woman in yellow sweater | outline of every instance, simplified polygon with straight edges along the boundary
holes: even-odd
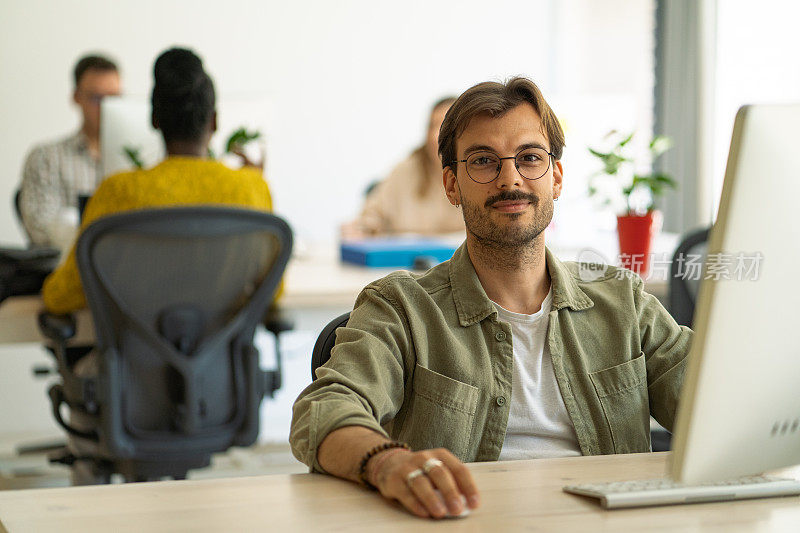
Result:
[[[152,125],[162,133],[169,158],[151,169],[120,173],[107,178],[98,188],[86,206],[81,230],[100,217],[125,211],[166,206],[208,204],[238,205],[246,208],[272,210],[270,191],[259,169],[250,165],[235,171],[216,161],[206,159],[209,141],[216,128],[215,94],[213,82],[203,68],[201,60],[190,50],[173,48],[165,52],[157,59],[154,69],[155,82],[152,97]],[[49,312],[66,313],[85,307],[86,303],[79,275],[73,247],[67,258],[45,281],[42,292],[44,303]]]

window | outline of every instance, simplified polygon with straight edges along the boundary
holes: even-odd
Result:
[[[722,187],[735,114],[740,106],[747,104],[800,102],[800,34],[797,30],[797,22],[800,18],[800,4],[778,0],[763,0],[756,4],[743,0],[725,0],[717,2],[716,25],[716,60],[714,98],[712,185],[713,213],[717,210]]]

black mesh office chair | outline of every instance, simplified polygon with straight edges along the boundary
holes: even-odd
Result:
[[[701,282],[702,268],[707,252],[707,243],[709,236],[710,228],[693,231],[686,235],[674,253],[671,266],[669,286],[669,311],[678,324],[690,327],[692,326],[695,305]]]
[[[292,245],[292,231],[282,219],[266,213],[242,209],[214,207],[189,207],[128,212],[100,219],[89,226],[78,239],[77,262],[95,327],[97,375],[85,375],[76,369],[82,364],[69,359],[65,346],[75,330],[70,318],[43,314],[39,319],[44,333],[55,342],[55,353],[62,382],[50,388],[54,416],[70,435],[96,446],[95,455],[60,457],[61,462],[90,461],[100,481],[107,481],[113,473],[121,473],[127,481],[185,477],[187,470],[208,465],[212,454],[234,446],[252,445],[258,435],[260,399],[280,387],[280,370],[265,372],[259,368],[259,353],[253,343],[254,332],[271,302],[289,258]],[[64,403],[71,408],[71,422],[65,421],[60,409]]]
[[[16,189],[14,194],[13,201],[14,210],[17,220],[30,243],[30,236],[24,224],[22,215],[21,202],[21,189]]]
[[[53,248],[35,247],[29,245],[24,248],[18,247],[0,247],[0,302],[11,296],[29,295],[38,294],[46,277],[56,267],[59,257],[59,251]],[[18,222],[30,241],[30,237],[22,221],[20,206],[20,190],[16,190],[13,203]]]
[[[312,381],[316,379],[315,370],[326,363],[330,358],[331,352],[336,340],[336,330],[340,327],[345,326],[349,320],[351,312],[347,312],[334,319],[323,329],[316,342],[312,352],[311,371]]]

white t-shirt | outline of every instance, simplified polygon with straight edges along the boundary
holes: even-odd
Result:
[[[547,337],[552,298],[552,287],[539,311],[530,315],[511,312],[494,303],[500,320],[511,324],[514,363],[513,368],[512,396],[506,433],[499,460],[510,460],[574,456],[581,455],[574,428],[563,401],[554,372]]]

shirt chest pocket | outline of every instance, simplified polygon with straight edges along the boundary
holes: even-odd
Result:
[[[479,394],[478,388],[443,375],[417,364],[413,380],[413,388],[409,410],[399,438],[407,442],[416,450],[443,447],[448,449],[462,461],[468,461],[468,453]]]
[[[598,397],[611,432],[615,453],[630,453],[650,451],[649,410],[646,364],[644,354],[640,353],[638,357],[619,365],[589,374],[590,378]]]

